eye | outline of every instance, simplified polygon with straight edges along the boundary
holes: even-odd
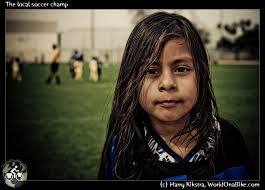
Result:
[[[190,69],[188,67],[180,66],[176,68],[175,72],[182,73],[190,71]]]
[[[155,75],[159,74],[159,68],[151,67],[147,69],[146,74],[151,75]]]

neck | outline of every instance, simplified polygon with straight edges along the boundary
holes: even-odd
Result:
[[[187,115],[182,118],[176,121],[165,122],[160,120],[154,120],[156,119],[150,117],[152,126],[154,129],[171,149],[183,158],[187,155],[192,148],[197,144],[194,140],[192,143],[188,143],[189,139],[197,133],[197,129],[192,130],[191,133],[186,133],[177,137],[173,139],[174,135],[185,127],[185,125],[188,119]]]
[[[159,135],[167,142],[168,142],[172,139],[175,134],[184,128],[188,117],[186,116],[184,116],[184,117],[176,121],[163,121],[152,118],[151,117],[151,122],[152,126]]]

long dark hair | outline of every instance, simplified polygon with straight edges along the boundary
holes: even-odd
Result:
[[[209,135],[210,129],[214,121],[212,115],[218,116],[217,107],[210,79],[207,54],[203,43],[197,31],[190,21],[184,17],[179,15],[162,12],[157,12],[145,18],[137,24],[131,33],[127,42],[122,59],[113,100],[112,109],[109,120],[108,125],[107,137],[102,154],[100,169],[98,177],[105,180],[104,172],[105,173],[106,164],[109,160],[111,141],[115,136],[116,142],[114,160],[114,178],[121,179],[136,179],[141,177],[141,168],[139,164],[139,156],[144,153],[144,140],[141,131],[142,128],[140,122],[144,120],[148,120],[147,114],[144,112],[139,103],[139,94],[145,75],[146,70],[154,61],[158,59],[166,42],[174,38],[184,38],[189,47],[193,60],[197,79],[198,95],[196,103],[191,111],[191,115],[189,121],[182,131],[178,132],[175,136],[176,137],[189,132],[196,128],[198,133],[192,139],[200,143]]]

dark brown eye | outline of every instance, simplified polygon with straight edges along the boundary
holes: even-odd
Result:
[[[159,74],[159,69],[157,68],[148,68],[146,72],[146,74],[151,75],[155,75]]]
[[[183,73],[184,72],[188,72],[190,69],[186,67],[180,66],[182,67],[177,67],[175,71],[176,72]]]

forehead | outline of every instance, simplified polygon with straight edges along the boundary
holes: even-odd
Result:
[[[143,63],[145,63],[141,65],[141,68],[148,68],[150,65],[159,64],[165,59],[167,59],[167,61],[174,59],[175,60],[186,58],[190,61],[192,61],[193,57],[190,50],[188,41],[185,38],[181,37],[174,37],[170,39],[167,39],[162,37],[159,41],[157,45],[155,50],[151,53],[151,55],[144,59]]]
[[[171,55],[178,56],[191,56],[190,50],[188,44],[186,40],[182,38],[178,39],[172,39],[166,42],[165,46],[164,46],[162,51],[161,53],[161,57],[166,56],[166,57]]]

